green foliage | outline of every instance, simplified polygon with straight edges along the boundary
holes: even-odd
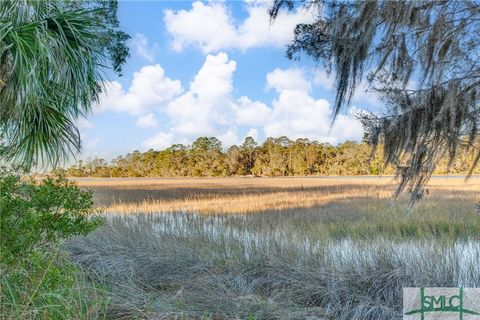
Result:
[[[2,175],[0,179],[0,216],[1,220],[0,229],[1,240],[0,245],[0,255],[2,262],[8,264],[29,256],[44,246],[75,235],[84,235],[96,228],[101,222],[100,217],[91,218],[90,216],[94,213],[92,195],[91,191],[81,191],[74,183],[62,178],[49,178],[39,182],[32,180],[24,182],[18,176],[10,175]]]
[[[81,191],[74,183],[62,178],[48,178],[41,181],[27,180],[3,171],[0,175],[0,269],[2,270],[0,278],[0,314],[6,318],[31,319],[74,319],[97,318],[103,311],[106,301],[101,292],[90,284],[79,270],[63,256],[63,252],[58,249],[59,241],[77,235],[85,235],[101,224],[102,219],[91,216],[96,212],[93,208],[92,193],[88,191]]]
[[[2,139],[13,151],[10,156],[29,169],[37,160],[41,166],[49,164],[54,166],[61,160],[81,148],[80,137],[75,121],[89,112],[93,103],[97,100],[106,71],[110,68],[119,73],[128,55],[128,48],[125,41],[130,37],[118,29],[119,23],[116,17],[117,1],[89,1],[40,0],[42,1],[0,1],[0,127]]]
[[[28,170],[38,161],[40,166],[56,166],[59,161],[81,148],[80,136],[75,123],[77,119],[90,112],[92,104],[98,99],[104,74],[109,67],[119,74],[128,54],[126,40],[130,37],[118,29],[117,1],[88,0],[78,1],[51,0],[29,1],[6,1],[0,3],[0,166],[7,160],[14,160]],[[74,266],[63,259],[57,247],[60,240],[77,235],[84,235],[96,228],[101,222],[100,218],[90,217],[94,212],[91,192],[81,191],[73,183],[61,178],[49,178],[42,181],[23,180],[18,176],[0,172],[0,312],[1,318],[84,319],[97,317],[98,307],[89,299],[93,290]]]
[[[306,139],[291,140],[286,137],[268,138],[262,145],[258,145],[253,138],[247,137],[241,146],[233,145],[223,152],[219,140],[215,138],[200,137],[190,146],[174,145],[162,151],[149,150],[143,153],[137,151],[115,158],[111,164],[102,159],[94,159],[85,163],[81,161],[68,169],[56,170],[69,176],[78,177],[135,177],[232,176],[252,175],[261,176],[294,176],[317,175],[370,175],[391,174],[395,172],[393,166],[384,166],[383,147],[379,146],[373,154],[370,146],[366,143],[359,143],[348,141],[342,144],[335,146]],[[464,149],[459,150],[456,160],[450,164],[446,157],[442,160],[434,173],[441,174],[465,174],[469,171],[468,164],[474,156],[473,150]],[[474,173],[480,173],[480,168],[476,168]]]
[[[221,143],[217,138],[213,137],[200,137],[192,143],[192,150],[197,151],[215,151],[220,152],[221,150]]]

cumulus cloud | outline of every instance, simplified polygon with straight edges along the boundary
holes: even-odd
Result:
[[[300,69],[295,68],[282,70],[278,68],[268,74],[267,75],[267,88],[273,88],[280,92],[287,90],[296,90],[306,92],[310,90],[310,84],[305,78],[304,72]]]
[[[130,39],[129,44],[131,49],[139,56],[150,62],[153,62],[155,57],[155,52],[157,49],[158,45],[156,43],[152,46],[149,45],[149,41],[147,37],[143,34],[141,33],[137,33]]]
[[[113,81],[104,83],[105,90],[100,96],[98,107],[95,112],[101,112],[109,110],[120,112],[126,112],[135,115],[145,114],[153,110],[156,110],[163,106],[177,96],[183,92],[180,80],[173,80],[165,76],[164,70],[159,64],[145,66],[138,71],[134,73],[131,85],[126,91],[119,82]]]
[[[155,135],[145,140],[142,144],[145,148],[150,149],[157,149],[161,150],[171,146],[174,143],[173,138],[173,134],[169,133],[160,132]]]
[[[334,88],[334,75],[330,74],[328,74],[325,70],[321,69],[317,69],[316,71],[315,69],[313,83],[318,86],[328,90],[333,90]]]
[[[172,38],[172,48],[178,52],[186,47],[191,46],[200,48],[206,53],[232,48],[243,50],[254,47],[273,46],[282,47],[292,39],[294,27],[299,23],[308,23],[314,21],[314,16],[302,8],[292,12],[281,12],[277,20],[271,25],[267,10],[271,7],[271,1],[246,1],[247,18],[237,23],[225,3],[214,1],[207,3],[197,1],[192,4],[191,10],[164,10],[164,23]]]
[[[236,99],[233,95],[233,75],[236,70],[236,62],[230,59],[226,53],[221,52],[215,55],[207,55],[204,63],[189,85],[189,90],[169,102],[164,112],[168,118],[169,126],[169,131],[160,133],[144,141],[143,146],[148,147],[159,147],[173,143],[185,143],[181,141],[191,142],[199,136],[216,136],[223,142],[224,146],[240,143],[239,130],[241,126],[261,126],[267,122],[271,111],[264,103],[250,100],[247,96]]]
[[[242,124],[252,126],[261,126],[267,123],[271,116],[272,110],[263,103],[258,101],[251,101],[247,96],[243,96],[238,99],[239,106],[236,110],[236,115],[238,124]]]
[[[137,126],[147,128],[151,127],[155,127],[157,125],[157,121],[154,114],[153,113],[149,113],[149,114],[142,116],[137,119],[136,124]]]
[[[231,20],[231,18],[224,5],[220,3],[213,3],[207,4],[197,1],[192,4],[191,10],[181,10],[177,11],[169,10],[165,10],[164,15],[164,21],[167,30],[172,36],[172,48],[178,52],[188,45],[194,45],[202,48],[205,52],[209,52],[219,50],[236,37],[236,31]]]
[[[178,134],[194,136],[219,134],[225,127],[230,125],[233,117],[233,113],[235,106],[232,95],[233,88],[232,79],[233,74],[236,69],[236,62],[229,59],[226,53],[220,53],[217,55],[208,55],[204,64],[190,84],[190,90],[167,105],[167,113],[172,122],[172,132]]]
[[[165,110],[169,123],[169,131],[161,132],[143,142],[144,147],[153,148],[163,148],[174,143],[190,143],[199,136],[216,136],[222,141],[225,147],[242,142],[245,136],[251,136],[257,139],[265,138],[269,136],[276,137],[285,135],[291,138],[307,138],[325,142],[336,143],[349,139],[357,140],[361,139],[363,132],[360,122],[350,115],[339,115],[333,127],[331,127],[331,119],[332,109],[329,102],[324,99],[316,99],[310,95],[311,86],[304,73],[301,69],[276,69],[266,75],[266,87],[275,90],[279,96],[269,104],[259,101],[253,101],[245,95],[237,99],[233,96],[233,75],[236,69],[236,63],[224,53],[213,55],[207,55],[204,64],[190,83],[188,91],[169,102]]]
[[[237,130],[232,129],[218,136],[218,139],[223,142],[224,147],[227,147],[235,144],[237,145],[241,143],[240,139],[237,134],[236,131]]]
[[[250,129],[249,129],[244,138],[248,137],[252,137],[255,141],[258,141],[259,137],[259,134],[257,129],[253,128],[252,128]]]
[[[273,108],[272,114],[270,119],[263,129],[266,136],[276,137],[285,135],[292,139],[299,138],[306,138],[334,144],[347,139],[358,140],[362,137],[363,131],[361,123],[350,115],[340,115],[331,128],[331,119],[332,109],[330,103],[324,99],[315,99],[309,93],[310,87],[302,71],[298,69],[289,69],[285,70],[277,69],[267,75],[267,86],[271,88],[275,88],[279,94],[278,99],[275,99],[272,104]]]

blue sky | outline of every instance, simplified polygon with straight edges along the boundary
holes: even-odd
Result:
[[[240,143],[249,134],[261,142],[267,137],[287,136],[293,139],[303,137],[336,144],[348,140],[359,140],[362,136],[361,124],[347,112],[341,115],[330,130],[333,79],[306,57],[297,62],[285,58],[285,46],[293,36],[293,28],[297,23],[312,21],[313,13],[300,10],[282,14],[273,25],[269,24],[267,12],[269,1],[216,1],[202,2],[174,1],[120,2],[119,13],[121,28],[133,37],[129,42],[131,56],[124,67],[122,78],[111,75],[105,84],[106,88],[92,114],[79,122],[83,143],[83,150],[79,158],[100,157],[107,159],[136,150],[162,149],[174,143],[188,144],[200,136],[217,136],[225,147]],[[362,83],[353,100],[353,108],[376,110],[379,104],[373,95],[367,92]]]

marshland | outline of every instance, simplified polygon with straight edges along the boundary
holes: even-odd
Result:
[[[1,0],[0,5],[0,319],[83,319],[230,319],[409,320],[446,317],[453,312],[461,318],[478,313],[480,290],[480,241],[480,4],[478,0],[355,1],[325,0],[253,0],[235,1]],[[445,292],[455,292],[445,306]],[[425,297],[432,298],[426,308]]]
[[[432,177],[424,199],[412,208],[407,198],[391,199],[396,186],[392,177],[223,178],[159,179],[76,179],[79,186],[93,190],[96,206],[102,209],[106,224],[87,236],[66,241],[65,247],[74,261],[104,288],[109,300],[107,315],[116,318],[292,319],[320,318],[333,319],[401,319],[401,296],[403,287],[417,287],[456,286],[475,287],[480,285],[480,216],[473,207],[479,196],[480,178],[475,176],[466,182],[460,177]]]

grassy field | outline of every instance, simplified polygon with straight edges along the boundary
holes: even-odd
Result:
[[[419,238],[428,237],[458,239],[456,238],[480,237],[480,216],[475,214],[474,203],[480,198],[480,178],[474,177],[466,183],[461,177],[434,177],[428,187],[429,194],[412,210],[404,197],[393,202],[391,197],[395,189],[395,183],[391,177],[348,177],[330,178],[259,178],[151,179],[78,179],[79,186],[93,188],[95,203],[107,213],[124,214],[179,212],[201,214],[244,214],[253,215],[250,228],[254,229],[260,222],[273,223],[277,229],[291,228],[302,230],[315,238],[374,238],[380,235],[387,238],[405,239],[410,237]]]
[[[305,177],[303,178],[200,178],[178,179],[114,178],[110,179],[94,178],[77,178],[78,185],[94,190],[95,203],[109,212],[120,213],[150,213],[175,211],[201,213],[255,213],[267,211],[314,207],[320,205],[342,202],[370,201],[379,202],[390,198],[396,186],[392,177]],[[428,187],[426,202],[430,205],[439,203],[443,209],[450,201],[457,211],[459,204],[480,199],[480,177],[474,177],[466,182],[459,175],[450,177],[433,177]]]
[[[428,187],[429,193],[422,202],[412,209],[404,198],[393,201],[390,197],[395,187],[390,177],[336,178],[321,178],[139,179],[78,179],[79,186],[94,189],[96,205],[105,209],[106,224],[88,237],[78,237],[64,244],[73,259],[102,287],[106,288],[110,301],[108,312],[111,318],[179,319],[401,319],[401,288],[408,286],[480,286],[480,215],[474,211],[474,202],[480,200],[480,178],[475,177],[465,184],[461,177],[434,177]]]

